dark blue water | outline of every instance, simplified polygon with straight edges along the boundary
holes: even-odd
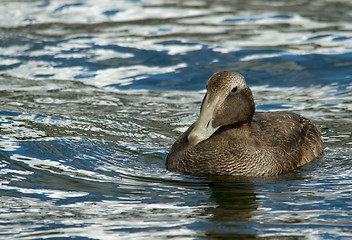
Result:
[[[352,27],[351,1],[147,1],[102,1],[5,1],[0,7],[0,239],[7,239],[307,239],[352,239]],[[254,94],[257,111],[294,111],[307,117],[323,128],[325,148],[324,155],[316,161],[289,174],[270,178],[201,178],[168,172],[165,168],[165,158],[174,140],[197,118],[206,80],[215,72],[221,70],[237,71],[244,75]]]

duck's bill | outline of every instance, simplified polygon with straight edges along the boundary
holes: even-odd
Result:
[[[204,103],[201,109],[199,118],[198,119],[195,124],[193,129],[188,136],[188,140],[191,145],[194,146],[203,141],[209,138],[219,127],[213,128],[212,124],[214,112],[217,104],[219,102],[219,98],[212,99],[209,103],[209,95],[207,94],[205,98]]]

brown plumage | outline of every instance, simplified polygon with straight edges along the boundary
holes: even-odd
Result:
[[[323,148],[320,129],[307,119],[295,113],[281,112],[261,112],[255,113],[255,107],[252,93],[242,76],[238,73],[223,71],[214,74],[208,81],[206,94],[201,105],[201,112],[198,120],[189,127],[187,131],[180,136],[173,145],[168,155],[166,165],[168,170],[195,175],[231,175],[254,176],[271,176],[283,174],[312,161],[321,155]]]

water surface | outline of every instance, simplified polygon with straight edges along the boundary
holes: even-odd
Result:
[[[352,239],[352,135],[351,131],[352,117],[352,18],[350,1],[166,1],[4,1],[0,8],[0,238],[15,239],[71,238],[76,239],[321,239]],[[325,148],[324,155],[316,161],[289,174],[270,178],[203,178],[168,172],[165,168],[165,158],[174,140],[197,118],[207,79],[215,72],[224,69],[242,73],[253,91],[258,111],[293,111],[309,118],[323,129]]]

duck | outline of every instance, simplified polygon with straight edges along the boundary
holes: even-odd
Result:
[[[291,112],[256,112],[253,95],[251,90],[246,83],[245,79],[239,72],[220,71],[212,75],[207,82],[207,91],[202,101],[198,118],[184,133],[179,136],[172,146],[167,156],[166,169],[172,172],[179,172],[190,175],[203,176],[225,175],[230,176],[251,176],[255,177],[275,176],[285,174],[317,159],[322,153],[324,148],[322,138],[321,129],[314,124],[308,119],[298,114]]]

